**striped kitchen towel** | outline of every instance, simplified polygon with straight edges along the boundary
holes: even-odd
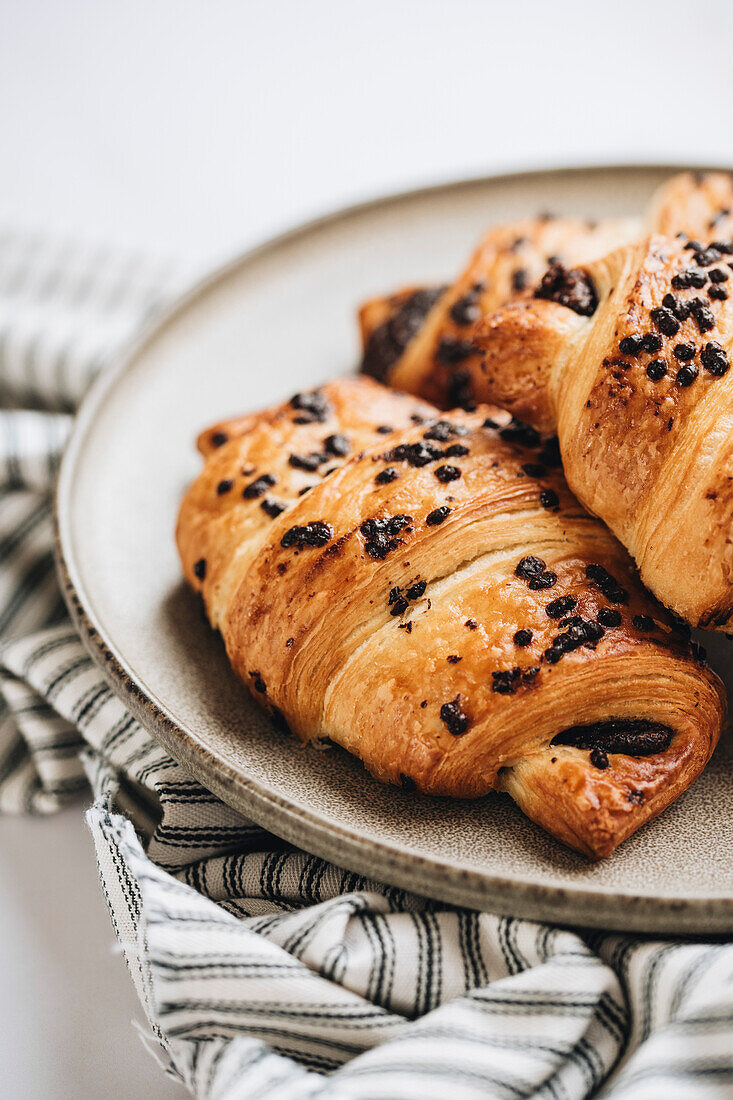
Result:
[[[225,1100],[263,1098],[502,1098],[716,1098],[733,1097],[733,945],[725,942],[676,942],[562,929],[448,906],[351,874],[278,840],[216,799],[166,754],[124,708],[87,655],[65,614],[55,579],[51,554],[50,493],[74,407],[93,377],[186,281],[181,271],[136,259],[8,233],[0,237],[0,568],[0,810],[50,813],[91,783],[94,801],[88,816],[109,913],[146,1013],[160,1061],[198,1097]]]

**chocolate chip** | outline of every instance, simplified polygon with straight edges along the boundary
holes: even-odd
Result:
[[[448,421],[444,420],[439,420],[428,428],[423,437],[423,439],[446,443],[455,436],[467,434],[467,429],[462,426],[455,425]]]
[[[694,358],[695,352],[695,347],[688,343],[679,343],[674,347],[673,352],[675,358],[682,362],[688,362]]]
[[[679,273],[672,278],[671,282],[673,289],[688,289],[692,287],[699,289],[703,287],[708,280],[708,276],[706,272],[697,268],[691,267]]]
[[[233,485],[233,481],[230,479],[222,479],[217,485],[216,491],[219,496],[223,495],[229,492]]]
[[[557,624],[561,627],[571,627],[582,626],[584,621],[581,615],[576,614],[563,619]]]
[[[557,582],[557,576],[553,571],[547,570],[537,576],[534,576],[529,579],[528,586],[530,590],[535,591],[548,589],[554,586]]]
[[[693,364],[689,364],[680,368],[676,376],[675,380],[677,384],[684,388],[689,387],[697,377],[699,372],[697,366]]]
[[[590,753],[590,764],[597,769],[604,770],[609,767],[609,762],[608,757],[604,751],[595,747]]]
[[[211,436],[211,444],[216,448],[218,448],[225,444],[228,440],[228,434],[224,432],[218,431]]]
[[[605,627],[613,628],[619,626],[622,620],[622,616],[618,610],[611,608],[601,608],[597,614],[597,620]]]
[[[399,595],[393,600],[388,601],[392,604],[391,616],[398,616],[404,613],[408,608],[408,601],[403,596]]]
[[[375,478],[375,482],[379,485],[389,484],[399,478],[399,472],[393,467],[387,467],[379,473]]]
[[[492,671],[492,691],[501,694],[513,694],[521,678],[521,670],[518,666],[510,670]]]
[[[459,663],[462,659],[462,657],[458,655],[449,655],[447,658],[448,663],[455,664]]]
[[[721,253],[715,248],[711,246],[707,248],[696,252],[695,261],[701,268],[709,267],[723,259]]]
[[[442,524],[450,513],[451,509],[445,506],[442,506],[435,509],[428,514],[425,521],[427,526],[434,526]]]
[[[360,531],[365,539],[365,549],[368,554],[375,559],[382,560],[400,544],[401,540],[396,537],[403,529],[413,522],[411,517],[402,514],[390,517],[366,519],[360,526]]]
[[[526,556],[521,559],[515,570],[515,575],[524,579],[528,580],[541,574],[546,568],[546,564],[542,559],[532,556]]]
[[[625,355],[635,357],[639,355],[642,349],[643,339],[638,333],[624,337],[619,344],[619,350]]]
[[[440,715],[441,719],[453,736],[462,736],[469,729],[469,718],[462,709],[460,704],[461,696],[457,695],[454,700],[443,704],[440,709]]]
[[[559,508],[559,498],[556,492],[550,489],[546,489],[541,491],[539,499],[542,507],[549,510],[553,510]]]
[[[194,563],[193,568],[194,575],[201,580],[205,579],[207,563],[205,558],[201,558]]]
[[[265,495],[268,489],[275,485],[277,480],[275,476],[271,474],[264,474],[246,486],[242,493],[243,499],[253,499]]]
[[[333,455],[340,457],[344,457],[350,453],[350,440],[344,435],[339,433],[330,435],[324,440],[324,444],[326,451]]]
[[[651,318],[657,328],[666,336],[675,336],[679,330],[680,325],[672,310],[666,307],[651,310]]]
[[[517,268],[512,274],[512,289],[516,292],[520,292],[527,288],[528,282],[528,273],[526,268]]]
[[[420,468],[443,457],[443,453],[440,448],[431,443],[417,442],[409,444],[400,444],[384,455],[385,461],[403,461],[416,468]]]
[[[296,525],[284,533],[280,544],[284,549],[295,545],[299,550],[308,547],[322,547],[330,541],[334,533],[333,527],[328,523],[321,521],[313,521],[305,525]]]
[[[271,518],[275,518],[285,511],[287,506],[283,503],[272,498],[267,497],[261,502],[260,506],[265,513]]]
[[[598,306],[598,301],[595,287],[588,273],[579,268],[569,269],[559,262],[551,264],[534,293],[535,298],[553,301],[583,316],[592,316]]]
[[[462,444],[454,443],[447,447],[444,452],[444,457],[463,457],[469,454],[469,448]]]
[[[648,333],[643,336],[641,346],[643,351],[651,353],[654,353],[660,350],[662,346],[662,339],[657,333]],[[672,317],[672,319],[675,325],[678,323]]]
[[[375,429],[377,433],[382,434],[391,434],[394,430],[393,426],[387,425],[380,425]]]
[[[416,582],[408,588],[405,594],[407,598],[412,601],[416,600],[422,597],[426,591],[427,583],[425,580]]]
[[[637,614],[632,618],[632,623],[635,628],[643,632],[647,632],[655,630],[658,627],[653,618],[649,616],[641,614]]]
[[[573,596],[565,595],[557,598],[549,603],[545,609],[547,615],[551,618],[560,619],[570,611],[574,610],[577,605],[577,601]]]
[[[331,406],[323,393],[319,390],[306,393],[298,393],[292,398],[290,403],[293,408],[306,414],[306,418],[301,418],[301,422],[324,422],[331,411]]]
[[[465,626],[472,631],[477,629],[478,625],[477,621],[474,619],[469,619],[465,621]]]
[[[715,327],[715,318],[710,308],[703,303],[701,299],[696,299],[690,303],[691,310],[700,332],[702,335]]]
[[[663,305],[667,310],[671,311],[674,316],[678,321],[685,321],[689,315],[689,307],[687,303],[678,296],[668,293],[663,297]]]
[[[651,361],[647,366],[646,369],[647,376],[653,381],[658,381],[666,375],[668,368],[666,362],[661,359]]]
[[[715,377],[719,377],[725,374],[729,368],[729,363],[727,354],[725,350],[720,344],[715,341],[711,341],[705,345],[701,353],[701,361],[704,368]]]
[[[435,470],[435,477],[442,483],[448,483],[458,479],[462,476],[461,470],[455,466],[449,465],[442,465]]]
[[[531,643],[533,636],[532,630],[527,629],[519,629],[513,636],[513,642],[519,647],[526,647]]]
[[[595,563],[591,563],[586,567],[585,576],[596,585],[611,603],[624,604],[628,602],[628,593],[604,567]]]
[[[291,467],[304,470],[309,472],[313,472],[317,470],[319,466],[328,461],[329,457],[326,453],[320,452],[313,452],[303,455],[293,454],[289,455],[288,462]]]
[[[710,286],[707,291],[709,299],[714,300],[723,301],[728,300],[729,295],[726,289],[721,286]]]

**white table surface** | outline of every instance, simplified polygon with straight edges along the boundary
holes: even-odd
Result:
[[[583,0],[368,0],[40,0],[0,0],[0,224],[141,249],[206,266],[303,217],[358,199],[413,184],[516,167],[647,160],[733,164],[733,131],[729,125],[733,68],[726,60],[733,37],[733,5],[726,0],[616,0],[612,5]],[[129,1020],[142,1018],[97,885],[93,850],[78,806],[48,820],[0,820],[0,1070],[3,1100],[174,1098],[183,1091],[166,1080],[144,1050]]]

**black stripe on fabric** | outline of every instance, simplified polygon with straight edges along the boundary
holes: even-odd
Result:
[[[22,578],[16,587],[12,595],[0,612],[0,636],[5,635],[19,614],[31,600],[37,597],[37,590],[47,578],[54,575],[55,569],[52,551],[48,551],[36,557],[25,571]]]
[[[47,656],[59,649],[70,647],[78,654],[80,645],[78,636],[70,628],[68,632],[52,637],[34,648],[32,652],[25,658],[21,670],[22,679],[28,680],[32,679],[32,673],[37,664]]]
[[[58,669],[51,680],[46,682],[43,686],[43,692],[50,702],[54,700],[63,686],[64,686],[69,679],[73,680],[82,671],[86,672],[90,668],[91,662],[89,658],[85,656],[80,656]]]
[[[33,507],[14,528],[13,530],[0,540],[0,566],[22,545],[30,538],[41,524],[48,521],[48,501],[44,499]]]
[[[675,944],[667,944],[660,947],[652,960],[651,965],[647,966],[642,999],[637,1011],[638,1028],[642,1043],[648,1037],[652,1029],[652,1022],[656,989],[657,972],[669,955],[676,950]]]
[[[603,992],[599,998],[598,1007],[598,1018],[603,1027],[615,1041],[623,1044],[629,1036],[630,1020],[628,1011],[625,1007],[619,1004],[611,993]]]
[[[638,1087],[642,1082],[651,1081],[658,1087],[667,1081],[670,1089],[669,1096],[682,1098],[697,1095],[697,1089],[691,1085],[688,1089],[685,1083],[686,1078],[696,1082],[709,1077],[714,1082],[726,1081],[733,1082],[733,1066],[728,1058],[724,1063],[711,1060],[697,1059],[683,1065],[676,1063],[672,1065],[665,1059],[638,1070],[625,1072],[614,1084],[614,1098],[622,1096],[632,1088],[632,1097],[643,1098],[644,1093],[637,1091]]]
[[[364,1048],[361,1044],[334,1038],[333,1035],[323,1036],[306,1032],[302,1033],[255,1020],[238,1019],[234,1022],[216,1019],[173,1022],[168,1018],[164,1032],[171,1038],[204,1038],[208,1040],[219,1038],[237,1038],[243,1035],[266,1039],[276,1051],[295,1057],[318,1057],[318,1048],[323,1052],[319,1055],[332,1061],[331,1068],[341,1064],[345,1058],[363,1053]],[[167,1010],[167,1005],[158,1005],[158,1012],[167,1018],[176,1014]],[[185,1002],[179,1011],[186,1013]],[[336,1054],[342,1055],[341,1059],[336,1059]],[[330,1056],[325,1051],[334,1052]]]
[[[347,1002],[319,1002],[309,999],[305,1003],[293,1006],[288,1001],[240,1000],[233,998],[227,1000],[197,997],[176,1001],[162,1000],[159,1005],[160,1013],[168,1015],[195,1011],[242,1017],[262,1016],[286,1020],[293,1019],[315,1023],[336,1021],[341,1028],[360,1030],[375,1028],[394,1028],[397,1020],[376,1006]],[[319,980],[310,974],[314,983]]]
[[[413,1017],[419,1017],[424,1015],[427,1001],[427,981],[425,951],[422,923],[418,914],[410,914],[416,935],[417,955],[417,962],[415,970],[415,991]]]

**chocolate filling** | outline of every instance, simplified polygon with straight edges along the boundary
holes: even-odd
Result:
[[[648,719],[634,718],[630,719],[614,718],[585,725],[573,726],[556,735],[551,742],[551,746],[562,745],[585,749],[597,749],[607,753],[622,753],[633,756],[645,756],[664,751],[669,747],[674,731],[666,726]]]
[[[421,289],[412,294],[388,320],[374,330],[367,342],[359,371],[384,382],[391,368],[400,357],[413,337],[417,334],[428,312],[446,290],[445,285]]]

